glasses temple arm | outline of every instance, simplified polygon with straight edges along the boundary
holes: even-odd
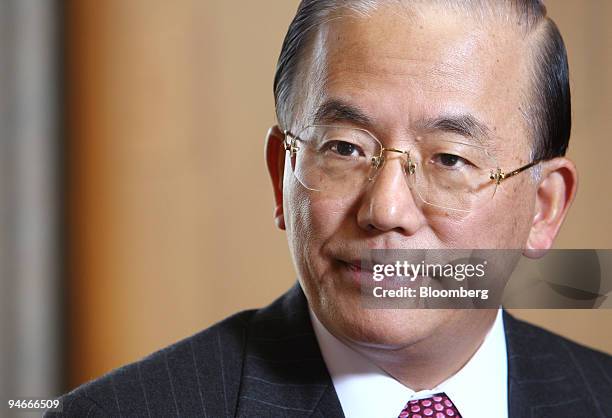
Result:
[[[499,167],[496,172],[491,172],[490,179],[494,181],[499,185],[502,181],[506,179],[514,176],[536,165],[542,161],[540,160],[534,160],[534,161],[510,172],[504,173]]]

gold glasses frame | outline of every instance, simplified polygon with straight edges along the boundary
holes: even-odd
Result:
[[[384,147],[379,139],[369,131],[363,128],[347,127],[339,125],[325,125],[313,124],[305,127],[304,130],[312,127],[335,128],[352,129],[362,131],[366,133],[374,139],[380,146],[380,150],[378,155],[372,157],[370,162],[376,173],[382,165],[385,159],[385,152],[391,152],[406,155],[407,159],[407,175],[414,175],[416,171],[416,163],[411,160],[410,155],[410,151],[389,147]],[[500,185],[505,180],[515,176],[533,167],[541,162],[541,158],[531,161],[531,162],[511,171],[507,172],[498,167],[490,170],[489,180],[496,186]],[[297,141],[304,141],[287,129],[283,131],[284,138],[283,143],[284,149],[290,153],[290,157],[294,157],[300,149]],[[426,204],[434,205],[426,201]],[[373,180],[373,177],[368,180]],[[453,209],[460,211],[460,209]]]

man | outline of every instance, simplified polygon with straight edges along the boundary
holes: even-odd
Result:
[[[361,255],[367,249],[519,249],[528,257],[539,257],[551,247],[576,192],[577,176],[574,165],[564,157],[570,134],[570,100],[566,53],[560,35],[539,1],[303,0],[287,34],[277,68],[275,92],[279,125],[269,130],[265,153],[274,191],[276,226],[286,231],[299,281],[289,292],[264,309],[241,312],[196,335],[87,384],[63,397],[64,416],[187,416],[452,417],[612,417],[612,358],[517,320],[499,309],[365,309],[360,302]]]

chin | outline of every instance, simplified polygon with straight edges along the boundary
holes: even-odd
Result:
[[[340,304],[329,318],[334,318],[329,325],[328,321],[318,316],[330,332],[338,338],[359,346],[395,349],[400,349],[408,347],[435,334],[439,327],[447,321],[452,314],[452,310],[416,309],[364,309],[358,306],[346,307]]]

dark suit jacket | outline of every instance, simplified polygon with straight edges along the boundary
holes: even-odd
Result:
[[[63,396],[63,414],[49,414],[45,416],[87,417],[130,416],[231,417],[344,417],[342,409],[320,352],[309,318],[306,299],[297,283],[291,290],[266,308],[241,312],[199,333],[151,355],[138,362],[118,369]],[[504,312],[508,354],[509,417],[612,417],[612,357],[576,344],[556,335],[520,321]]]

